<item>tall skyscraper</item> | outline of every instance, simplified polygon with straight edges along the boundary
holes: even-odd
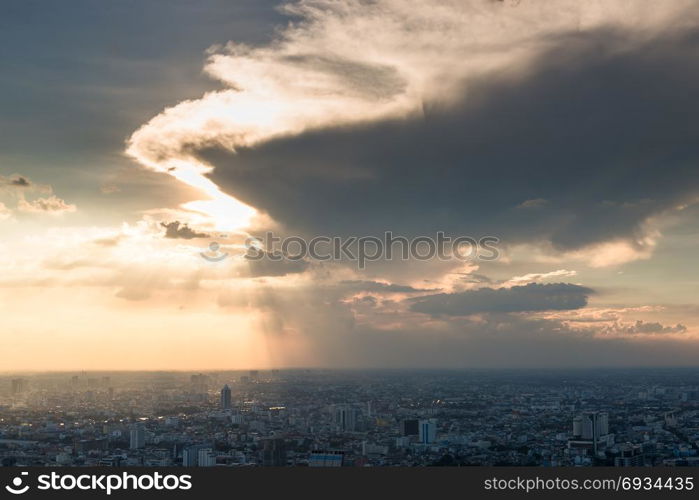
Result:
[[[262,460],[262,465],[269,467],[281,467],[286,465],[286,444],[284,439],[278,438],[263,439]]]
[[[585,412],[574,420],[574,435],[576,434],[583,439],[595,439],[608,434],[608,414],[605,412]]]
[[[232,405],[231,389],[227,384],[221,389],[220,401],[220,405],[222,409],[226,410],[231,409]]]
[[[197,465],[198,461],[198,454],[197,456],[198,451],[195,452],[194,450],[187,448],[182,451],[182,465],[185,467],[192,467]]]
[[[216,465],[216,455],[211,448],[204,448],[198,450],[197,465],[200,467],[211,467]]]
[[[130,434],[130,449],[139,449],[145,447],[145,429],[144,425],[139,423],[134,425],[131,429]]]
[[[573,436],[569,443],[569,448],[584,448],[591,449],[595,455],[602,448],[606,446],[609,439],[608,413],[604,412],[584,412],[573,419]]]
[[[201,457],[207,462],[209,461],[207,457],[207,453],[213,454],[212,447],[208,445],[201,444],[199,445],[194,445],[186,447],[182,452],[182,465],[188,467],[197,466],[201,465],[199,461]],[[200,452],[203,451],[206,453],[202,453],[200,457]]]
[[[436,439],[437,425],[437,419],[425,419],[419,421],[419,442],[423,444],[429,444],[434,443]]]
[[[347,405],[340,405],[335,408],[335,422],[340,430],[352,432],[356,430],[357,418],[357,411],[354,407]]]

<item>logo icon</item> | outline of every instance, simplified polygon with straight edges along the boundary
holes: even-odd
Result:
[[[228,253],[219,251],[220,247],[219,243],[214,241],[209,244],[210,255],[205,252],[201,252],[200,255],[201,257],[210,262],[219,262],[223,260],[228,257]]]
[[[11,493],[16,495],[25,494],[29,489],[29,484],[22,487],[23,480],[22,476],[27,476],[29,472],[21,472],[20,476],[16,477],[12,480],[12,486],[9,485],[5,486],[6,490]]]

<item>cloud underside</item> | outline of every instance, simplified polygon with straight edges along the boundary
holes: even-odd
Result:
[[[699,110],[699,68],[686,62],[697,58],[696,11],[688,1],[667,2],[651,13],[644,2],[627,1],[622,9],[604,2],[488,2],[447,2],[436,9],[417,2],[378,1],[337,3],[313,0],[286,8],[302,20],[280,32],[279,39],[267,47],[245,47],[233,43],[212,52],[205,71],[231,87],[170,108],[137,131],[130,140],[128,153],[148,168],[169,173],[194,186],[208,181],[295,231],[314,234],[375,234],[388,229],[408,235],[431,233],[438,227],[454,235],[496,235],[508,243],[550,244],[555,252],[568,252],[608,244],[605,251],[619,254],[596,259],[601,266],[647,256],[656,242],[653,217],[695,201],[699,184],[694,165],[699,141],[691,120]]]

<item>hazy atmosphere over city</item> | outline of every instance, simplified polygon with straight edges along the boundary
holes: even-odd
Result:
[[[0,7],[0,327],[2,372],[84,370],[239,370],[285,368],[569,368],[695,366],[699,355],[699,168],[699,5],[698,1],[461,0],[428,3],[410,0],[304,0],[281,5],[277,0],[107,2],[97,10],[90,1],[5,0]],[[365,248],[373,256],[363,263],[344,253],[327,259],[292,255],[312,238],[384,238],[387,233],[418,244],[404,259],[402,241],[375,258],[376,240]],[[479,243],[467,259],[450,246],[442,257],[427,255],[438,233]],[[273,248],[263,236],[270,233],[296,242],[284,249]]]

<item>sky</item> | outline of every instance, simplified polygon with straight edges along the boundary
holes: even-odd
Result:
[[[124,1],[101,5],[86,1],[8,0],[0,8],[0,308],[1,371],[160,369],[200,370],[299,367],[370,368],[574,368],[695,365],[699,352],[698,255],[699,237],[699,66],[698,1],[670,0],[649,7],[644,0],[593,1],[463,0],[430,4],[414,0],[304,0],[284,4],[268,0]],[[283,238],[382,236],[388,231],[411,240],[443,233],[450,237],[497,238],[497,258],[379,258],[361,266],[351,258],[251,259],[245,242],[271,232]],[[278,250],[265,243],[256,251],[268,258]]]

